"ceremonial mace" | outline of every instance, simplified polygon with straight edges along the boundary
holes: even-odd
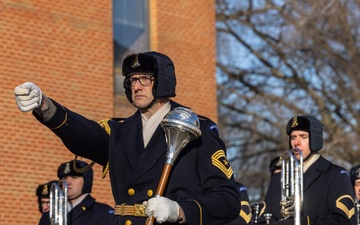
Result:
[[[166,159],[162,174],[155,195],[157,197],[163,195],[164,190],[167,183],[169,175],[173,165],[181,150],[190,142],[200,137],[201,136],[200,123],[198,118],[196,114],[189,109],[184,107],[177,107],[168,113],[163,119],[160,124],[165,131],[165,135],[167,146]],[[152,225],[154,221],[154,217],[152,214],[146,221],[146,225]]]

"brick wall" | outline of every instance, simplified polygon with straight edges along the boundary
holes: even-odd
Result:
[[[0,54],[1,103],[0,168],[0,225],[37,224],[40,217],[35,192],[37,185],[56,178],[56,171],[59,163],[73,159],[73,155],[67,151],[59,139],[46,128],[38,123],[30,113],[22,113],[17,109],[13,95],[14,87],[26,81],[32,81],[42,88],[43,93],[60,102],[67,107],[95,120],[113,116],[128,116],[131,110],[118,113],[114,108],[112,58],[112,2],[96,0],[91,1],[75,0],[66,2],[33,0],[19,1],[7,0],[0,7],[0,39],[2,44]],[[163,52],[171,57],[175,64],[178,81],[176,102],[190,106],[196,112],[216,120],[217,115],[215,71],[215,22],[214,1],[203,0],[195,1],[183,1],[159,0],[150,2],[151,50]],[[108,178],[101,179],[101,167],[95,164],[94,169],[95,176],[92,194],[98,201],[114,205]]]

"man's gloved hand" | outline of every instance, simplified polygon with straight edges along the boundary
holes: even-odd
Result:
[[[145,211],[145,215],[147,216],[151,216],[149,215],[153,214],[156,221],[156,222],[160,224],[164,222],[175,222],[178,220],[179,212],[179,207],[178,203],[167,198],[163,197],[154,197],[143,203],[146,206]]]
[[[25,82],[25,83],[15,87],[14,91],[16,102],[18,106],[19,109],[23,112],[27,112],[37,108],[41,106],[42,100],[42,93],[39,87],[37,86],[33,83],[29,82]]]

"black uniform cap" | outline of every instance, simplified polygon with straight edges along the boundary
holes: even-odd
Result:
[[[305,131],[309,133],[310,148],[311,152],[321,150],[323,146],[323,126],[321,122],[313,117],[309,116],[295,116],[291,119],[290,119],[287,125],[286,129],[286,133],[290,136],[292,131],[297,130]],[[289,145],[291,149],[291,136],[289,139]]]
[[[49,183],[41,184],[39,185],[36,190],[36,196],[38,197],[39,211],[42,212],[41,201],[42,198],[50,198],[50,192],[51,186],[53,183],[57,183],[59,181],[54,180],[52,181],[47,182]]]
[[[355,182],[358,179],[360,179],[360,165],[359,165],[352,167],[350,171],[350,176],[353,186]]]
[[[71,161],[67,162],[66,162],[60,165],[57,172],[58,178],[61,179],[67,176],[74,176],[83,177],[84,179],[84,184],[82,193],[91,193],[92,186],[93,180],[93,171],[91,167],[89,169],[79,172],[76,171],[74,167],[74,160]],[[89,165],[85,162],[80,160],[76,160],[76,166],[80,171]]]
[[[276,156],[278,157],[273,158],[270,163],[269,166],[269,170],[271,174],[274,173],[275,170],[278,170],[282,168],[281,164],[282,160],[282,158],[280,156]]]

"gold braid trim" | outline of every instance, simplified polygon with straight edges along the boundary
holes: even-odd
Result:
[[[103,119],[98,122],[101,127],[110,135],[111,131],[111,129],[109,125],[108,126],[108,122],[110,119],[108,118],[104,118],[106,119]],[[102,176],[103,180],[105,178],[107,173],[108,173],[109,169],[109,163],[108,161],[105,167],[103,167]]]
[[[88,166],[82,168],[78,168],[76,165],[76,161],[78,156],[75,156],[75,158],[73,162],[73,166],[74,170],[78,173],[83,173],[91,169],[92,167],[95,163],[93,160],[89,165],[86,165]]]
[[[92,166],[96,163],[93,161],[87,166],[83,168],[77,168],[76,165],[76,160],[78,156],[75,156],[75,159],[73,165],[75,171],[79,173],[83,173],[92,168]],[[111,129],[109,125],[108,124],[109,118],[106,118],[99,121],[98,122],[98,123],[110,136]],[[102,176],[103,180],[105,178],[107,173],[109,170],[109,163],[108,161],[105,167],[103,167]],[[59,127],[62,125],[63,125],[62,123]],[[65,123],[64,121],[63,123]]]
[[[199,208],[199,213],[200,211],[199,215],[200,221],[199,220],[199,225],[202,225],[202,219],[203,221],[202,214],[202,208],[198,201],[197,201],[194,199],[189,199],[189,201],[193,201],[197,204]]]
[[[65,124],[67,120],[67,116],[68,116],[67,112],[66,112],[64,120],[60,125],[54,128],[50,128],[50,129],[55,130],[59,128]]]
[[[266,203],[267,202],[263,201],[263,206],[260,210],[259,217],[263,214],[266,208]]]

